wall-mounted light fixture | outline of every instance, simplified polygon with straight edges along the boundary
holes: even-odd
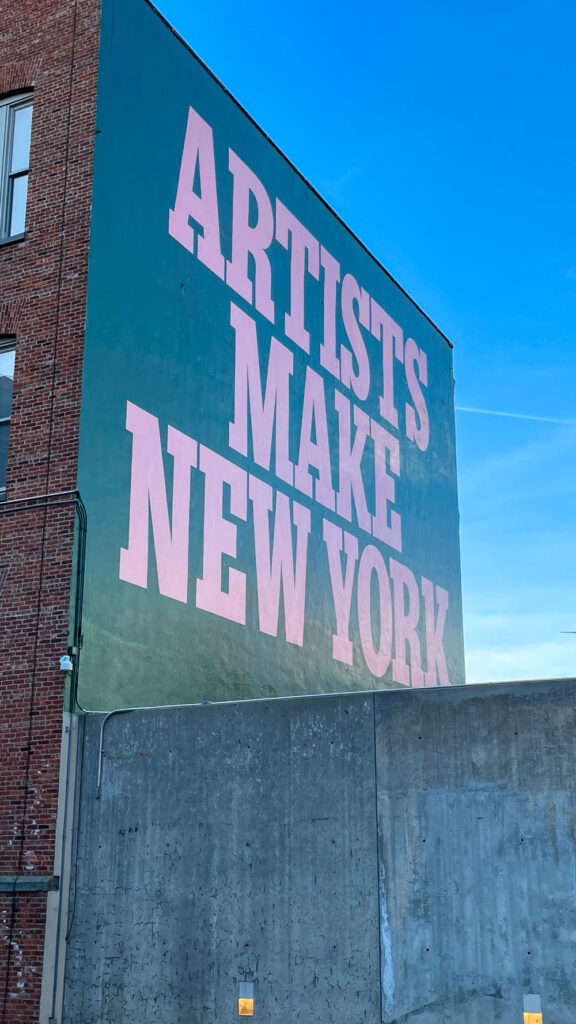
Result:
[[[543,1024],[543,1019],[541,1007],[541,997],[537,994],[525,994],[523,998],[523,1020],[524,1024]]]
[[[254,1015],[254,984],[251,982],[240,982],[239,987],[238,1010],[238,1015]]]

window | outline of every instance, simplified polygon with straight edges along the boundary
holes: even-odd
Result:
[[[12,401],[15,355],[14,340],[0,339],[0,501],[6,497],[6,475]]]
[[[32,116],[32,96],[27,94],[0,100],[0,242],[20,237],[24,234],[25,226]]]

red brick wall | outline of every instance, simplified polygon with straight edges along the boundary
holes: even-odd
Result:
[[[73,570],[74,506],[23,508],[23,498],[75,489],[79,424],[99,34],[99,0],[13,0],[0,3],[0,95],[34,88],[33,127],[25,240],[0,245],[0,335],[16,335],[16,360],[6,504],[0,506],[0,875],[51,875],[53,871],[64,684],[58,661],[68,646],[70,588]],[[37,1022],[42,968],[46,896],[40,893],[0,893],[0,1022]]]

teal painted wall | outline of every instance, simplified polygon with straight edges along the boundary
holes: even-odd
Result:
[[[156,13],[141,0],[106,1],[103,14],[81,443],[80,487],[88,512],[85,634],[79,685],[79,703],[91,709],[464,682],[451,346]],[[265,415],[272,410],[274,372],[279,383],[275,425]],[[247,400],[248,351],[257,353]]]

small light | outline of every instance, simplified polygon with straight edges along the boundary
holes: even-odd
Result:
[[[73,671],[73,663],[70,656],[68,654],[60,657],[60,670],[62,671],[69,672]]]
[[[238,1015],[254,1015],[254,986],[252,982],[241,982],[239,986]]]
[[[541,999],[539,995],[535,994],[525,994],[523,998],[523,1018],[524,1024],[543,1024],[543,1017],[541,1007]]]

